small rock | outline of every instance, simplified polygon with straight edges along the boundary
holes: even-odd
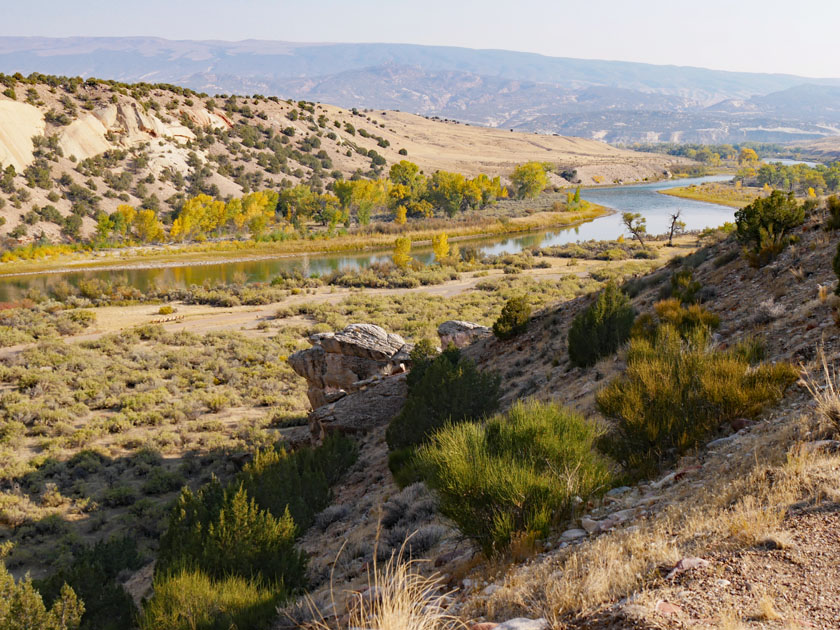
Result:
[[[592,534],[596,533],[600,531],[600,524],[599,522],[587,517],[583,517],[580,522],[582,527],[588,534]]]
[[[502,623],[495,627],[495,630],[546,630],[549,628],[549,624],[547,620],[543,618],[535,619],[534,620],[525,618],[515,618]]]
[[[676,477],[676,472],[672,472],[658,481],[652,483],[651,486],[657,489],[664,487],[673,483]]]
[[[570,529],[563,532],[561,536],[563,540],[569,541],[574,540],[585,537],[587,533],[584,529]]]
[[[680,573],[690,570],[698,568],[706,567],[710,565],[709,561],[695,557],[688,557],[680,560],[668,574],[665,579],[671,579]]]
[[[712,441],[707,444],[707,448],[715,448],[723,445],[733,440],[735,436],[732,435],[721,438]]]
[[[499,624],[494,622],[482,622],[480,623],[475,623],[470,625],[470,630],[495,630]]]
[[[454,344],[457,348],[462,348],[472,343],[477,339],[491,334],[491,330],[487,327],[474,323],[465,321],[454,320],[441,323],[437,331],[441,341],[441,347],[446,348],[450,343]]]
[[[467,578],[464,578],[461,582],[462,585],[465,590],[467,590],[471,588],[475,585],[475,581],[471,579]]]
[[[630,508],[618,511],[611,515],[610,519],[617,523],[621,523],[633,519],[637,513],[635,509]]]
[[[714,583],[719,587],[724,588],[731,585],[731,581],[724,579],[719,579]]]
[[[607,492],[605,496],[610,497],[618,497],[622,495],[631,490],[631,488],[627,486],[622,486],[614,488]]]
[[[656,604],[655,608],[658,613],[664,616],[668,617],[680,614],[682,612],[681,608],[675,605],[665,601],[659,600]]]
[[[501,588],[501,586],[497,584],[491,584],[482,590],[483,595],[487,596],[491,596]]]

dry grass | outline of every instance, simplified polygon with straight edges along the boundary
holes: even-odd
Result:
[[[720,615],[716,626],[718,630],[744,630],[745,626],[742,622],[738,612],[732,608],[726,608]]]
[[[821,346],[816,353],[821,373],[813,375],[806,369],[801,383],[807,388],[816,404],[816,408],[818,415],[824,424],[835,434],[840,433],[840,379],[835,365],[829,365],[824,350]]]
[[[468,626],[447,612],[449,595],[443,588],[443,579],[437,574],[426,576],[419,571],[418,561],[406,560],[406,541],[398,553],[393,554],[383,567],[379,565],[374,554],[373,567],[368,572],[368,588],[361,592],[353,593],[347,606],[350,612],[343,620],[331,624],[317,612],[311,600],[307,603],[317,620],[308,626],[312,630],[323,630],[365,628],[372,630],[464,630]],[[335,594],[331,594],[332,608],[337,611]]]
[[[782,546],[790,544],[790,538],[780,528],[788,507],[799,500],[835,494],[837,490],[836,468],[840,462],[838,455],[815,454],[795,445],[797,428],[795,421],[788,421],[760,434],[748,437],[727,454],[720,453],[704,465],[709,475],[704,489],[689,488],[654,519],[635,523],[635,528],[615,531],[510,573],[503,587],[483,605],[469,612],[500,618],[529,612],[531,616],[543,616],[561,626],[564,619],[591,612],[632,593],[662,584],[661,569],[686,556],[703,556],[715,550],[744,548],[778,540]],[[740,621],[734,618],[720,623],[720,628],[737,628]]]
[[[760,597],[757,603],[757,613],[754,615],[755,619],[763,621],[773,621],[781,619],[782,615],[776,610],[773,598],[767,593],[763,593]]]

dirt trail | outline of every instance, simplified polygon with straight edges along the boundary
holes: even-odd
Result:
[[[259,332],[257,327],[260,322],[273,319],[279,308],[305,303],[336,303],[347,297],[363,293],[370,295],[391,295],[421,292],[446,298],[471,290],[483,279],[503,276],[501,270],[493,270],[487,275],[464,274],[460,279],[437,285],[413,288],[377,289],[356,289],[329,287],[318,288],[314,292],[290,296],[280,301],[264,305],[250,305],[226,308],[178,303],[174,303],[179,319],[158,324],[168,331],[186,330],[198,333],[228,330],[237,330],[254,334]],[[95,308],[96,321],[92,329],[81,334],[64,337],[67,342],[79,343],[98,339],[106,335],[160,320],[159,305],[150,303],[127,306],[108,306]],[[534,269],[523,272],[541,279],[558,279],[570,273],[586,276],[587,271],[560,271],[553,269]],[[0,349],[0,359],[15,355],[34,344],[21,344]],[[282,321],[287,325],[300,325],[308,323],[304,318],[290,318]]]

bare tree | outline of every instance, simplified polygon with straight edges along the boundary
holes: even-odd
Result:
[[[639,213],[623,212],[622,217],[623,223],[626,228],[639,242],[643,249],[647,249],[646,248],[643,238],[647,234],[646,225],[646,219]]]
[[[672,241],[674,236],[680,234],[685,230],[686,226],[684,221],[680,220],[682,209],[678,209],[676,213],[670,215],[671,225],[670,223],[668,246],[672,248],[673,244]]]

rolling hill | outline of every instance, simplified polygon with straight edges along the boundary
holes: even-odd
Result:
[[[589,137],[614,142],[663,141],[719,142],[754,141],[783,141],[821,137],[837,133],[837,111],[826,95],[840,88],[840,79],[813,79],[789,75],[728,72],[698,68],[551,57],[521,52],[397,44],[323,44],[262,41],[173,41],[156,38],[48,38],[0,37],[0,72],[48,72],[53,74],[174,84],[209,93],[261,94],[334,103],[343,107],[395,109],[495,127]]]
[[[557,173],[575,171],[575,183],[608,183],[658,177],[678,159],[626,151],[588,139],[518,133],[437,120],[395,111],[346,109],[330,105],[262,97],[214,98],[174,86],[71,80],[43,75],[31,81],[18,81],[6,75],[0,100],[0,167],[5,170],[0,182],[0,234],[25,242],[42,233],[54,240],[67,232],[68,217],[78,215],[80,235],[92,234],[101,211],[111,213],[122,203],[153,209],[166,221],[188,197],[203,193],[224,198],[262,189],[278,189],[304,183],[317,193],[329,188],[337,178],[378,178],[394,163],[408,158],[428,173],[443,169],[471,176],[481,173],[506,178],[517,164],[534,160],[553,164]],[[554,186],[571,184],[552,173]]]

